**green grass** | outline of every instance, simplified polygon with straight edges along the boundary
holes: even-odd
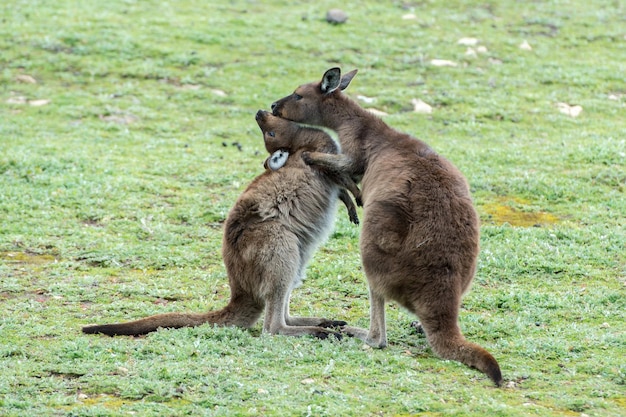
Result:
[[[343,2],[349,23],[331,27],[323,17],[337,2],[277,1],[59,1],[53,2],[8,0],[0,8],[0,416],[226,415],[363,416],[447,415],[506,416],[625,416],[626,206],[626,6],[622,1],[446,2]],[[508,385],[496,390],[484,376],[459,364],[435,358],[423,337],[410,330],[413,317],[391,303],[387,309],[390,346],[383,350],[365,349],[357,340],[329,341],[261,335],[260,325],[250,331],[205,327],[158,332],[143,338],[111,338],[81,335],[81,325],[137,318],[164,311],[199,311],[222,308],[229,295],[220,253],[221,225],[238,194],[261,171],[265,152],[253,114],[334,65],[361,70],[346,93],[376,98],[369,106],[387,112],[386,122],[423,139],[459,166],[470,182],[483,224],[480,261],[474,287],[465,298],[460,322],[467,337],[489,349],[499,361]],[[314,257],[304,286],[293,295],[292,312],[348,320],[351,324],[368,327],[367,288],[358,253],[358,231],[340,209],[334,235]],[[488,51],[469,57],[458,39],[475,36]],[[411,99],[420,98],[435,108],[431,115],[412,113]],[[558,112],[557,102],[583,106],[576,119]],[[431,59],[451,59],[457,67],[433,67]],[[533,49],[518,48],[525,39]]]

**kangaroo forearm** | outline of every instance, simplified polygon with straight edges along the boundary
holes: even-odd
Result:
[[[340,200],[343,202],[347,209],[351,222],[358,225],[359,224],[359,220],[355,205],[349,195],[345,189],[341,189],[339,195]]]
[[[344,155],[323,153],[321,152],[305,152],[302,156],[303,160],[309,165],[314,166],[322,170],[339,185],[352,193],[358,206],[362,206],[361,192],[352,177],[352,162],[350,158]]]
[[[302,156],[303,160],[309,165],[315,166],[330,174],[339,175],[352,175],[352,160],[344,154],[332,154],[320,152],[305,152]]]

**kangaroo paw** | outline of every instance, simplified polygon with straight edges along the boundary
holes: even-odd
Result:
[[[341,333],[337,332],[323,330],[318,332],[314,333],[314,336],[319,339],[324,340],[325,340],[332,336],[337,340],[342,340],[343,335]]]
[[[423,334],[425,333],[423,328],[420,322],[418,321],[414,321],[409,325],[419,334]]]
[[[331,320],[325,320],[318,324],[319,327],[328,328],[339,328],[347,325],[347,322],[343,321]]]

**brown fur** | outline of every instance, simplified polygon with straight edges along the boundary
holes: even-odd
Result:
[[[202,314],[186,313],[165,313],[126,323],[89,326],[82,329],[86,333],[101,333],[109,335],[140,335],[163,328],[176,328],[210,323],[225,326],[231,325],[248,328],[254,325],[265,308],[264,332],[293,336],[310,335],[325,338],[330,334],[340,335],[324,327],[336,327],[347,323],[319,318],[293,317],[289,315],[288,303],[291,292],[303,280],[306,265],[318,245],[325,240],[332,227],[339,193],[348,208],[352,221],[357,223],[356,210],[350,198],[341,187],[348,187],[360,202],[359,189],[347,175],[335,170],[330,173],[305,163],[302,158],[302,152],[338,153],[339,147],[324,131],[299,126],[295,123],[273,116],[269,112],[258,111],[256,119],[264,135],[267,152],[286,151],[289,155],[283,166],[276,170],[268,169],[254,180],[237,200],[225,223],[222,253],[229,279],[231,298],[229,304],[221,310]]]
[[[458,169],[423,142],[393,129],[341,93],[356,74],[355,70],[341,77],[340,68],[333,68],[326,72],[321,81],[301,85],[294,92],[271,105],[275,115],[298,122],[330,128],[338,133],[343,155],[306,154],[308,162],[350,172],[355,178],[362,177],[364,220],[360,243],[362,259],[370,290],[371,321],[369,330],[347,327],[343,330],[374,347],[383,347],[387,344],[384,305],[386,299],[394,300],[418,316],[432,349],[441,357],[459,361],[484,372],[499,386],[503,380],[497,361],[486,350],[464,338],[458,325],[458,315],[462,296],[469,288],[474,275],[479,248],[479,219],[473,206],[467,182]]]

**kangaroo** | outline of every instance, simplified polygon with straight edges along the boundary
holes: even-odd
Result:
[[[224,228],[222,253],[231,291],[230,301],[223,309],[202,314],[186,313],[166,313],[124,323],[87,326],[82,328],[83,333],[100,333],[108,335],[141,335],[163,328],[177,328],[211,323],[216,325],[249,328],[255,324],[265,308],[263,331],[268,333],[294,336],[309,335],[324,339],[331,335],[341,338],[341,333],[331,330],[347,323],[320,318],[292,317],[289,313],[289,298],[292,291],[303,280],[306,266],[316,248],[326,239],[332,228],[339,195],[347,206],[352,222],[359,223],[354,204],[343,188],[349,188],[360,203],[360,191],[350,177],[335,170],[328,172],[305,163],[302,157],[302,152],[339,152],[339,146],[329,135],[318,129],[303,127],[260,110],[256,115],[256,120],[263,133],[266,150],[272,154],[265,162],[266,171],[254,179],[238,199],[228,215]]]
[[[344,326],[343,331],[364,341],[372,347],[383,348],[387,343],[384,304],[386,300],[394,300],[416,315],[434,352],[443,358],[455,360],[482,371],[499,387],[502,382],[500,367],[492,355],[483,348],[466,340],[460,331],[458,317],[462,295],[469,289],[475,272],[479,246],[479,220],[473,205],[467,181],[455,166],[422,141],[395,130],[342,93],[358,71],[354,70],[342,76],[339,67],[325,71],[321,81],[301,85],[291,94],[271,104],[273,114],[296,122],[325,127],[337,131],[343,154],[333,155],[314,152],[303,155],[308,162],[349,173],[355,178],[362,178],[363,220],[360,245],[363,266],[368,281],[370,297],[370,330]]]

